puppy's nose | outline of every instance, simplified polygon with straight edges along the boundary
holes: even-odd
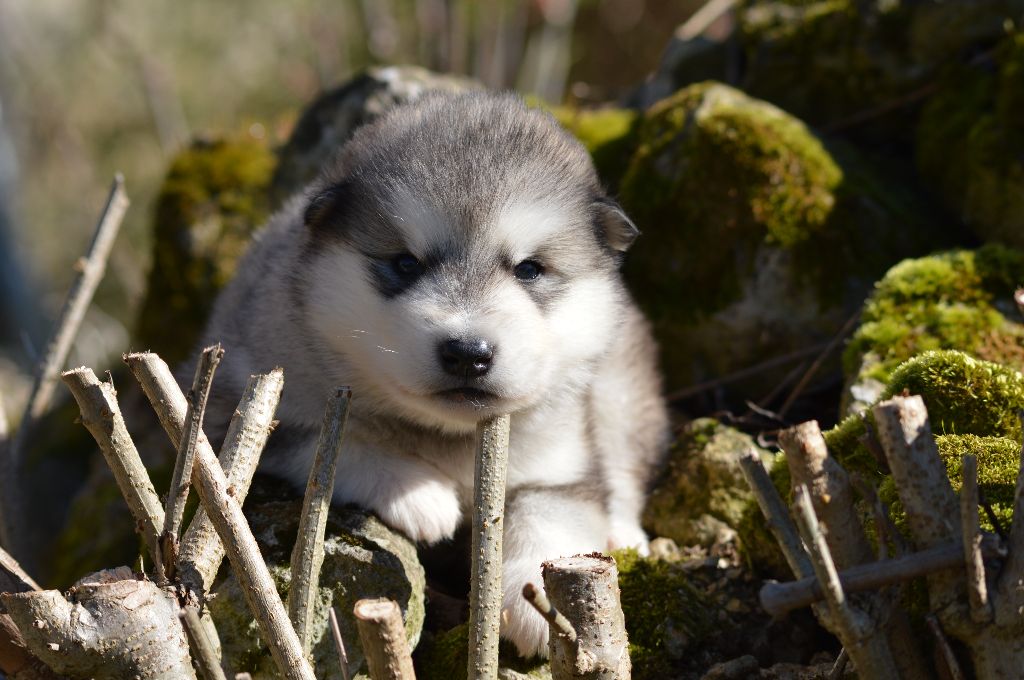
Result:
[[[439,353],[441,364],[445,371],[450,374],[462,377],[480,377],[487,373],[490,368],[494,354],[492,346],[481,338],[471,340],[449,340],[439,345]]]

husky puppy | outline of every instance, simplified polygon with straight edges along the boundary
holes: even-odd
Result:
[[[526,581],[540,582],[543,560],[623,546],[647,547],[639,522],[648,476],[667,440],[667,418],[656,367],[656,349],[647,324],[624,288],[617,266],[638,232],[620,208],[603,192],[587,151],[546,113],[529,109],[513,94],[433,95],[397,109],[357,131],[322,177],[272,218],[242,261],[236,276],[219,297],[203,341],[226,347],[206,416],[208,434],[219,442],[248,376],[282,365],[286,383],[263,469],[301,487],[305,485],[327,396],[335,385],[351,385],[354,397],[336,476],[334,501],[361,505],[415,541],[431,544],[448,539],[471,514],[475,431],[481,418],[512,413],[504,544],[504,609],[501,632],[525,655],[546,654],[548,627],[519,594]]]

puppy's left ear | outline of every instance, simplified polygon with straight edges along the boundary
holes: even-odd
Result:
[[[607,197],[599,197],[592,204],[592,208],[596,225],[608,246],[616,252],[626,252],[640,233],[638,229],[622,208],[613,200]]]

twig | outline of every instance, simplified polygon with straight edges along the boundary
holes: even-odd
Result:
[[[218,344],[204,349],[197,364],[192,387],[188,394],[188,405],[186,415],[186,430],[180,441],[166,503],[161,541],[161,553],[167,578],[174,579],[179,546],[179,535],[189,491],[195,449],[198,439],[214,374],[224,352]]]
[[[839,680],[845,671],[849,658],[849,656],[844,646],[841,650],[828,675],[828,680]]]
[[[77,273],[57,320],[56,329],[36,369],[35,380],[16,434],[0,464],[0,542],[17,555],[22,549],[17,523],[22,511],[19,480],[27,443],[36,422],[49,407],[55,383],[66,362],[76,336],[96,290],[105,273],[107,261],[129,203],[124,187],[123,177],[119,172],[114,178],[107,200],[86,255],[77,261],[74,267]]]
[[[1008,535],[993,507],[991,503],[988,499],[983,489],[978,487],[978,501],[985,513],[987,518],[993,527],[994,532],[1004,540],[1008,539]]]
[[[350,675],[348,667],[348,658],[335,609],[333,606],[328,610],[330,626],[339,658],[339,664],[342,674],[344,680],[350,680]]]
[[[219,459],[235,498],[241,504],[245,500],[262,451],[271,432],[274,413],[283,387],[283,372],[278,368],[265,375],[250,376],[237,410],[231,419]],[[206,511],[200,506],[182,539],[177,568],[179,581],[201,599],[209,592],[224,557],[224,548]],[[135,362],[134,354],[124,358],[130,367]],[[178,441],[171,437],[172,442],[177,445]]]
[[[815,359],[801,377],[777,411],[779,417],[784,418],[789,409],[806,387],[809,382],[842,340],[849,334],[860,317],[860,310],[848,318],[838,332],[834,335],[821,352]]]
[[[993,601],[997,625],[1011,625],[1020,619],[1020,613],[1024,607],[1024,521],[1017,520],[1011,523],[1008,545],[1008,554],[1006,562],[999,576]],[[1022,445],[1014,497],[1013,518],[1024,518],[1024,445]],[[1018,413],[1024,430],[1024,409]]]
[[[783,501],[756,453],[749,452],[740,457],[740,465],[742,472],[758,503],[772,533],[779,545],[787,562],[795,576],[800,579],[809,577],[813,574],[812,567]]]
[[[976,455],[964,454],[962,461],[962,485],[960,495],[960,509],[964,562],[966,569],[966,579],[971,618],[978,623],[985,623],[991,620],[992,614],[988,596],[984,565],[981,549],[982,536],[979,524],[978,498],[977,461]]]
[[[571,623],[549,601],[544,592],[531,583],[526,583],[523,588],[523,596],[527,601],[549,624],[557,634],[571,643],[575,644],[577,640],[577,634]]]
[[[361,599],[354,605],[354,613],[371,680],[411,680],[415,678],[410,651],[400,609],[397,603],[391,600],[382,599]]]
[[[965,677],[954,652],[948,640],[941,627],[937,618],[934,614],[928,614],[925,618],[929,628],[938,647],[949,674],[950,680],[965,680]]]
[[[0,548],[0,592],[21,592],[41,590],[40,586],[28,575],[17,561],[6,551]]]
[[[282,602],[250,528],[205,435],[200,435],[197,446],[192,478],[200,499],[216,530],[258,625],[262,639],[266,642],[281,673],[290,680],[315,680],[312,670],[287,615],[287,611]],[[166,364],[155,353],[132,354],[129,363],[165,430],[174,442],[182,436],[185,424],[186,400]]]
[[[709,0],[688,18],[689,19],[676,29],[674,36],[677,40],[690,40],[701,35],[718,19],[727,12],[731,10],[736,3],[736,0]]]
[[[178,614],[187,635],[193,658],[199,668],[204,680],[226,680],[217,655],[195,608],[191,606],[184,606]]]
[[[502,541],[510,420],[507,414],[483,421],[477,428],[478,445],[476,455],[474,482],[474,503],[472,533],[472,552],[469,627],[468,680],[490,680],[496,677],[498,666],[498,641],[502,594]]]
[[[905,582],[940,571],[964,568],[963,549],[959,543],[949,543],[919,552],[853,567],[840,572],[839,577],[843,590],[848,593],[868,591]],[[772,616],[779,617],[794,609],[809,606],[825,598],[816,578],[810,577],[786,583],[767,582],[761,589],[759,597],[763,608]],[[998,558],[998,549],[994,540],[982,542],[983,557]]]
[[[626,680],[630,679],[631,663],[628,651],[628,642],[620,600],[617,569],[613,558],[598,554],[557,559],[543,563],[542,568],[545,589],[553,605],[562,612],[578,635],[575,641],[559,636],[551,636],[549,644],[552,680],[579,680],[583,679]]]
[[[725,376],[702,382],[670,393],[666,398],[670,401],[677,401],[688,398],[718,387],[723,386],[807,357],[815,355],[826,347],[828,343],[823,343],[782,355],[734,372]]]
[[[324,534],[334,486],[335,471],[342,444],[351,401],[351,390],[345,386],[335,390],[328,400],[314,460],[310,471],[302,508],[296,542],[293,548],[290,564],[292,580],[287,599],[288,612],[304,650],[308,655],[311,645],[313,612],[316,602],[320,571],[324,557]]]
[[[111,383],[101,383],[91,369],[83,367],[65,372],[61,377],[70,389],[80,409],[82,422],[96,440],[114,476],[150,552],[158,582],[164,582],[163,563],[160,556],[159,543],[160,528],[164,521],[164,514],[158,497],[138,452],[127,429],[117,401],[115,389]]]
[[[26,646],[23,635],[11,617],[0,606],[0,673],[4,673],[11,678],[25,677],[34,680],[57,680],[57,676],[47,667],[30,653]],[[28,575],[11,555],[0,548],[0,593],[37,592],[41,590],[34,580]]]
[[[889,543],[892,542],[896,557],[901,556],[908,552],[906,544],[902,536],[892,521],[885,506],[881,501],[874,487],[859,473],[850,474],[854,486],[865,502],[870,506],[877,536],[877,560],[885,560],[889,558]]]

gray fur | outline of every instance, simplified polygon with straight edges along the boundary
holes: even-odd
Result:
[[[602,190],[586,150],[544,113],[526,108],[514,95],[477,94],[429,97],[394,111],[358,131],[323,177],[274,216],[244,258],[234,280],[219,297],[203,343],[221,342],[226,349],[206,416],[206,431],[216,442],[222,437],[248,375],[283,366],[286,383],[277,416],[283,424],[265,454],[264,469],[300,486],[304,485],[324,402],[334,385],[351,385],[355,396],[337,476],[335,501],[363,504],[412,538],[429,543],[448,538],[466,517],[472,493],[474,423],[491,412],[513,411],[505,545],[506,621],[502,631],[525,654],[546,653],[547,625],[521,602],[519,591],[526,580],[539,580],[542,560],[629,544],[647,548],[638,520],[649,475],[667,440],[667,419],[655,364],[656,350],[647,325],[626,291],[617,272],[620,256],[636,235],[636,228]],[[433,345],[451,338],[482,338],[496,347],[492,370],[480,377],[462,378],[439,371]],[[408,251],[423,265],[414,276],[398,275],[394,257]],[[536,281],[516,278],[514,267],[525,258],[544,266]]]

